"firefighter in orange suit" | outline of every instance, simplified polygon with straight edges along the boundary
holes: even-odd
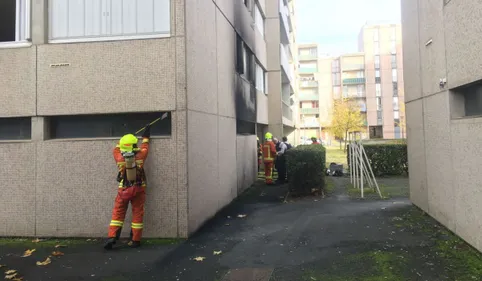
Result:
[[[144,163],[148,155],[150,132],[150,125],[147,125],[142,137],[142,143],[140,147],[137,147],[138,140],[136,136],[129,134],[122,137],[113,152],[114,158],[119,169],[117,180],[119,183],[118,193],[115,199],[114,207],[108,233],[108,239],[103,247],[108,250],[113,248],[113,246],[120,237],[129,203],[130,201],[133,212],[129,246],[134,248],[139,247],[143,229],[143,223],[145,196],[146,180],[144,169]]]
[[[265,169],[265,180],[266,184],[270,185],[273,184],[273,168],[274,162],[276,155],[276,148],[274,142],[272,141],[273,137],[271,133],[269,133],[269,132],[265,134],[265,142],[263,145],[262,153]]]

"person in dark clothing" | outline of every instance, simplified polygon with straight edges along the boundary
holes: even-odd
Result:
[[[285,143],[287,147],[287,151],[288,150],[292,148],[292,146],[289,142],[288,144],[288,140],[287,137],[283,137],[282,139],[283,143]]]
[[[277,139],[275,139],[275,144],[277,148],[277,156],[276,163],[278,174],[278,178],[277,182],[278,184],[282,184],[286,182],[286,161],[285,154],[287,150],[287,147],[285,143],[281,142]]]
[[[288,169],[287,164],[286,157],[284,154],[283,159],[284,157],[285,167],[285,179],[287,183],[289,181],[288,176]],[[286,145],[287,151],[291,149],[292,147],[292,146],[288,141],[287,137],[286,136],[282,138],[283,143]]]

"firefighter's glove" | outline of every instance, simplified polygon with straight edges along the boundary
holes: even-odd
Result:
[[[151,128],[150,124],[146,125],[144,132],[142,136],[144,138],[150,138],[151,134],[150,128]]]

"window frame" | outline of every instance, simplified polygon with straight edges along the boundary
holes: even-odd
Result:
[[[265,21],[266,23],[266,19],[262,12],[261,14],[261,9],[259,3],[255,3],[254,8],[254,18],[255,24],[258,30],[261,34],[263,38],[265,38],[266,26]],[[262,29],[260,26],[259,19],[261,19],[262,27]]]
[[[56,38],[52,38],[52,32],[53,20],[54,14],[52,10],[54,5],[51,5],[51,0],[47,0],[48,2],[48,31],[48,43],[53,44],[76,43],[100,42],[121,41],[133,40],[166,38],[171,37],[172,29],[173,27],[171,23],[172,14],[171,9],[171,2],[169,1],[168,11],[169,15],[169,30],[160,32],[150,32],[131,34],[106,35],[106,34],[89,36],[85,36],[79,37],[79,36],[68,38],[62,37]],[[108,11],[106,16],[110,18],[111,22],[112,22],[111,14],[112,10],[112,6],[109,13]],[[61,0],[64,1],[71,1],[69,0]],[[84,4],[85,7],[85,1]]]
[[[4,41],[0,42],[0,49],[5,48],[27,47],[32,45],[31,42],[31,19],[32,15],[31,10],[31,0],[15,0],[15,41]]]
[[[255,63],[255,88],[259,91],[264,92],[262,93],[267,94],[267,89],[266,85],[267,77],[267,72],[261,65],[257,60]],[[258,84],[259,82],[259,80],[257,80],[261,77],[262,81],[262,89],[260,89]],[[259,71],[263,72],[262,73],[262,76],[258,76],[259,75]]]

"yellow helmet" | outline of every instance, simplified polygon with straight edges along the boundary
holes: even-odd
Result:
[[[266,140],[271,139],[273,138],[273,135],[270,133],[268,131],[265,135],[265,139],[268,139]]]
[[[132,134],[127,134],[122,137],[119,142],[119,145],[121,152],[132,152],[136,150],[134,146],[135,145],[136,145],[138,141],[137,137]]]

